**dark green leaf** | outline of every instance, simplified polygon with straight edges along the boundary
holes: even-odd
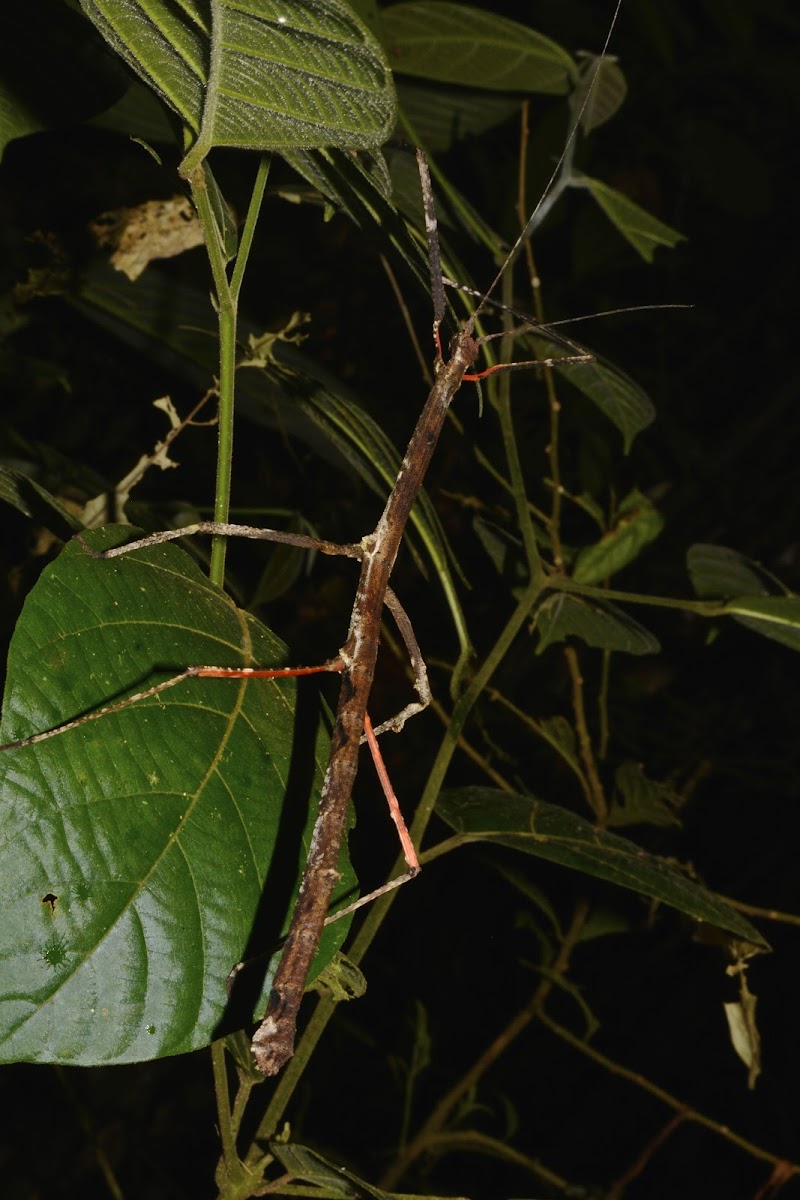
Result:
[[[658,641],[652,634],[625,612],[609,602],[558,592],[547,597],[538,611],[537,624],[540,641],[536,652],[540,653],[553,644],[575,636],[594,648],[640,655],[657,653],[660,648]]]
[[[686,239],[683,235],[652,216],[626,196],[599,180],[583,175],[575,174],[573,184],[586,188],[615,227],[647,263],[652,262],[656,246],[663,245],[671,248]]]
[[[760,565],[739,552],[726,547],[709,544],[693,544],[687,552],[687,565],[692,585],[700,598],[729,599],[742,596],[765,596],[770,593],[769,578]]]
[[[800,597],[789,594],[777,578],[756,562],[729,548],[711,545],[695,544],[687,552],[687,563],[693,586],[702,598],[719,598],[728,600],[724,611],[746,627],[794,650],[800,650]]]
[[[138,139],[148,144],[171,143],[176,142],[176,124],[171,119],[171,115],[155,94],[142,83],[134,81],[117,103],[91,120],[91,125]]]
[[[83,524],[43,487],[23,472],[0,465],[0,500],[12,506],[25,515],[32,518],[62,539],[67,539],[83,528]]]
[[[383,155],[379,153],[351,154],[335,149],[305,149],[283,150],[282,155],[298,173],[319,190],[322,195],[361,227],[376,230],[387,250],[400,256],[427,291],[431,287],[427,258],[391,199],[392,183]],[[416,189],[419,196],[419,178],[416,174]]]
[[[443,0],[413,0],[386,8],[380,14],[380,34],[392,67],[397,72],[472,88],[564,94],[577,71],[570,55],[553,41],[526,26],[499,15]]]
[[[565,717],[557,715],[550,718],[546,718],[539,722],[538,727],[541,736],[550,744],[563,760],[579,778],[583,780],[583,773],[578,760],[576,735],[572,725]]]
[[[520,105],[517,99],[500,93],[460,89],[451,90],[441,86],[433,87],[406,82],[398,83],[398,95],[403,118],[408,120],[420,142],[428,152],[435,154],[449,149],[456,143],[467,138],[477,136],[518,114]]]
[[[644,547],[654,540],[661,532],[664,523],[660,513],[645,495],[635,489],[621,504],[615,524],[596,544],[582,549],[577,556],[572,574],[575,581],[586,584],[594,584],[610,578],[636,559]]]
[[[295,707],[295,688],[291,680],[189,680],[165,693],[0,756],[2,927],[0,931],[0,1056],[5,1060],[90,1064],[131,1062],[184,1052],[207,1044],[222,1028],[241,1028],[263,1013],[282,931],[286,928],[310,832],[326,745],[315,704]],[[277,666],[285,662],[285,647],[272,633],[211,585],[182,551],[167,545],[106,561],[93,559],[74,541],[43,575],[29,596],[12,643],[0,738],[5,742],[31,736],[138,692],[192,664]],[[345,933],[346,920],[329,926],[314,971],[329,961]],[[119,543],[132,535],[129,527],[111,526],[90,536],[95,549]],[[230,1000],[225,985],[231,970],[243,959],[255,962],[237,975]],[[355,882],[344,860],[339,895],[351,892]]]
[[[758,598],[743,597],[729,602],[725,612],[731,615],[739,622],[755,632],[778,642],[791,649],[800,651],[800,597],[769,596]]]
[[[707,922],[763,947],[769,946],[755,928],[733,908],[667,861],[648,853],[632,842],[618,835],[599,830],[572,812],[526,795],[511,794],[492,788],[468,787],[442,792],[437,803],[437,812],[455,830],[473,839],[501,844],[609,881],[665,903],[699,921]]]
[[[653,422],[656,410],[644,389],[620,369],[600,356],[588,363],[555,363],[555,368],[563,378],[589,398],[623,435],[625,451],[628,452],[636,435]],[[529,341],[534,346],[537,359],[564,356],[564,346],[538,331]]]
[[[26,103],[22,97],[14,93],[6,80],[0,78],[0,156],[10,141],[39,131],[46,128],[44,120],[38,117],[31,106]]]
[[[617,827],[640,823],[658,826],[673,826],[681,824],[674,812],[680,803],[680,798],[669,784],[650,779],[645,775],[641,764],[631,761],[625,761],[615,771],[615,794],[610,806],[608,824]]]
[[[567,365],[558,368],[559,372],[595,404],[623,435],[625,452],[628,452],[636,435],[651,424],[655,417],[655,409],[646,392],[623,371],[599,357],[592,363]]]

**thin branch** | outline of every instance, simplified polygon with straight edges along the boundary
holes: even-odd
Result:
[[[793,1162],[774,1154],[738,1135],[727,1126],[700,1112],[652,1082],[648,1078],[610,1058],[558,1023],[540,1009],[537,1015],[540,1022],[563,1041],[597,1063],[610,1073],[624,1079],[652,1095],[669,1107],[682,1114],[685,1119],[708,1129],[753,1157],[776,1165],[783,1164],[794,1175],[800,1175],[800,1163]]]

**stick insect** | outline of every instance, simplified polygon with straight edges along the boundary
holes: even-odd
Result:
[[[298,1013],[311,963],[329,912],[361,744],[367,740],[404,844],[408,873],[387,886],[395,886],[416,874],[419,866],[399,816],[394,795],[384,774],[375,736],[389,728],[399,730],[406,719],[429,701],[426,672],[409,620],[388,586],[407,522],[436,447],[450,405],[463,382],[476,381],[504,367],[591,362],[592,356],[561,336],[551,335],[571,352],[561,358],[475,369],[481,346],[489,339],[475,335],[477,317],[500,279],[502,268],[487,294],[451,342],[446,357],[442,350],[440,332],[445,310],[444,289],[430,179],[424,154],[418,153],[434,304],[435,379],[409,442],[393,488],[376,527],[356,545],[343,546],[271,531],[208,523],[144,539],[102,554],[108,558],[194,532],[264,538],[357,558],[361,567],[347,638],[336,656],[320,666],[279,670],[248,668],[189,667],[170,679],[121,702],[124,706],[161,692],[190,678],[258,678],[332,671],[341,674],[341,685],[331,741],[331,750],[304,875],[265,1016],[253,1036],[252,1049],[257,1067],[266,1075],[276,1075],[293,1055]],[[384,604],[392,611],[414,666],[418,700],[373,731],[367,709],[377,662],[380,623]],[[2,748],[28,745],[120,708],[114,704],[70,723]]]

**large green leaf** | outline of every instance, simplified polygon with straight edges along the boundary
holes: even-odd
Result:
[[[379,45],[344,0],[165,0],[81,0],[82,7],[110,44],[180,118],[194,144],[181,168],[187,176],[214,145],[279,150],[285,147],[322,147],[375,148],[388,138],[395,121],[396,105],[390,70]]]
[[[40,742],[0,753],[0,886],[3,920],[0,930],[0,1059],[91,1064],[135,1061],[188,1051],[207,1044],[219,1030],[245,1026],[263,1012],[281,933],[285,931],[306,850],[326,743],[311,696],[300,704],[292,680],[193,680]],[[44,731],[148,687],[190,664],[280,666],[286,649],[274,635],[210,584],[182,551],[168,545],[109,560],[96,560],[74,541],[47,570],[29,596],[12,643],[0,739],[4,743]],[[343,920],[327,930],[315,970],[330,959],[346,932]],[[113,525],[90,536],[95,549],[129,539],[131,529]],[[352,875],[344,862],[338,896],[354,889]],[[225,983],[236,964],[254,959],[237,975],[230,998]]]
[[[496,90],[564,94],[578,71],[571,56],[556,43],[526,26],[497,14],[442,0],[414,0],[386,8],[380,14],[380,34],[394,71],[443,82]]]
[[[443,792],[437,802],[437,812],[456,831],[474,840],[495,842],[611,882],[667,904],[697,920],[709,923],[764,948],[769,946],[757,930],[731,906],[667,861],[648,853],[632,842],[618,835],[600,830],[569,810],[540,801],[530,795],[512,794],[486,787],[468,787]]]

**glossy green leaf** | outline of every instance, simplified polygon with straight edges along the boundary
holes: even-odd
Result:
[[[711,545],[695,544],[687,552],[687,564],[693,585],[700,597],[726,599],[725,613],[755,632],[776,641],[794,650],[800,650],[800,597],[788,593],[780,581],[758,563],[729,548]]]
[[[194,143],[180,169],[187,176],[215,145],[277,151],[285,147],[376,147],[386,140],[395,122],[396,104],[390,72],[378,43],[343,0],[211,0],[207,5],[191,0],[81,0],[82,7],[109,43],[178,116]]]
[[[569,54],[555,42],[524,25],[497,14],[442,0],[414,0],[384,8],[380,14],[379,32],[391,65],[395,72],[471,88],[564,94],[576,73],[575,63]]]
[[[437,802],[437,812],[454,830],[475,840],[494,842],[598,877],[662,902],[692,917],[731,932],[761,947],[769,946],[755,928],[733,908],[666,860],[650,854],[634,843],[618,835],[597,829],[587,821],[566,809],[540,801],[534,797],[483,787],[467,787],[443,792]]]
[[[0,756],[0,885],[4,918],[0,930],[0,1059],[85,1064],[130,1062],[180,1053],[206,1045],[218,1032],[245,1026],[262,1014],[306,852],[327,745],[313,697],[299,705],[293,680],[193,680],[29,746],[6,749]],[[94,560],[74,541],[44,573],[27,601],[12,643],[0,738],[3,743],[30,736],[135,694],[191,664],[272,666],[285,663],[285,647],[273,634],[210,584],[184,552],[166,545],[110,560]],[[329,926],[314,972],[334,955],[346,931],[347,920]],[[99,549],[131,538],[130,527],[110,526],[90,536]],[[354,879],[343,859],[339,895],[353,891]],[[225,985],[231,970],[245,959],[253,963],[237,975],[230,998]]]
[[[660,646],[656,638],[627,613],[609,602],[561,592],[557,592],[547,597],[537,612],[537,628],[540,637],[536,653],[541,653],[551,645],[565,640],[569,637],[576,637],[594,648],[640,655],[658,653]]]
[[[575,185],[586,188],[612,223],[620,233],[646,262],[652,262],[656,248],[661,245],[672,248],[681,241],[686,240],[685,236],[654,217],[626,196],[599,180],[576,173],[572,181]]]
[[[572,574],[575,581],[586,584],[593,584],[609,579],[638,557],[644,547],[653,541],[662,531],[664,523],[660,513],[645,495],[634,489],[620,506],[616,522],[596,544],[582,549],[577,556]]]

